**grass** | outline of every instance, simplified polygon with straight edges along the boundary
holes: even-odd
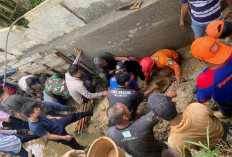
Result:
[[[189,148],[184,147],[182,151],[178,146],[177,150],[178,149],[181,156],[182,157],[186,157],[185,151],[185,148],[189,150],[190,151],[192,156],[197,157],[217,157],[219,156],[228,157],[232,155],[232,149],[224,142],[222,142],[219,144],[213,149],[210,148],[209,133],[209,127],[207,127],[207,143],[205,144],[199,141],[198,143],[196,142],[188,141],[184,141],[184,142],[192,145],[199,146],[201,150],[199,151],[194,150],[188,147]]]

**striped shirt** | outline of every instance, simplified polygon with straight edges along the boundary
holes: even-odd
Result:
[[[211,22],[215,20],[217,20],[222,19],[222,15],[220,11],[220,0],[181,0],[181,3],[185,3],[189,2],[190,3],[191,13],[191,17],[193,22],[200,25],[207,25]]]

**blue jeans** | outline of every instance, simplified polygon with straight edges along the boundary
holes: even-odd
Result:
[[[45,102],[44,107],[47,115],[53,116],[57,117],[55,116],[64,116],[64,115],[56,113],[56,111],[74,111],[75,109],[74,107],[70,106],[63,105],[59,103],[51,102]]]
[[[229,102],[216,102],[219,109],[222,114],[226,116],[232,116],[232,101],[227,101]]]
[[[209,24],[204,25],[200,25],[193,22],[192,21],[192,25],[191,26],[193,30],[195,35],[195,39],[199,38],[200,37],[204,37],[206,35],[205,31],[208,25]]]

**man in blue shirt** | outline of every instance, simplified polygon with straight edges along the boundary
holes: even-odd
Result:
[[[66,132],[65,127],[70,124],[77,121],[86,116],[90,116],[93,114],[93,110],[92,106],[87,112],[73,113],[65,116],[61,118],[62,117],[57,117],[47,118],[41,115],[40,105],[36,102],[28,102],[22,107],[22,111],[24,115],[28,117],[28,119],[29,127],[33,134],[38,135],[38,136],[47,138],[55,142],[59,142],[63,144],[67,145],[74,149],[84,149],[84,146],[79,145],[75,139]]]
[[[213,97],[217,104],[222,115],[218,115],[217,118],[223,118],[223,116],[232,116],[232,95],[231,97],[232,89],[232,52],[232,48],[219,42],[213,37],[202,37],[195,40],[192,45],[191,48],[192,55],[199,60],[204,64],[208,66],[199,76],[197,80],[197,86],[196,84],[197,90],[196,97],[197,101],[204,103],[211,99]]]
[[[184,21],[185,16],[188,11],[190,5],[191,13],[192,24],[191,26],[195,34],[195,38],[197,38],[205,36],[205,30],[209,23],[215,20],[219,20],[223,18],[220,9],[220,0],[181,0],[182,5],[181,6],[181,10],[180,27],[183,28],[185,24]],[[232,7],[231,0],[227,0],[228,5]]]
[[[126,89],[130,89],[139,90],[139,87],[135,80],[133,76],[130,76],[130,83],[126,88]],[[117,88],[119,87],[116,81],[116,75],[114,75],[114,76],[110,78],[110,84],[111,88]],[[117,73],[121,71],[122,71],[126,70],[124,68],[124,66],[122,62],[117,62],[116,69],[115,68],[116,72],[114,73]]]

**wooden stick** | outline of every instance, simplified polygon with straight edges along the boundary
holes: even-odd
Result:
[[[91,104],[93,107],[93,99],[91,99]],[[89,121],[93,122],[93,116],[91,116],[91,120]]]
[[[82,120],[83,118],[79,120],[78,130],[78,134],[80,134],[82,124]],[[82,111],[84,111],[84,106],[85,104],[83,102],[82,107]]]
[[[83,133],[83,129],[85,120],[85,116],[83,119],[82,117],[82,124],[81,131],[81,135]],[[83,104],[85,105],[84,108],[84,112],[86,112],[87,107],[87,103]]]

